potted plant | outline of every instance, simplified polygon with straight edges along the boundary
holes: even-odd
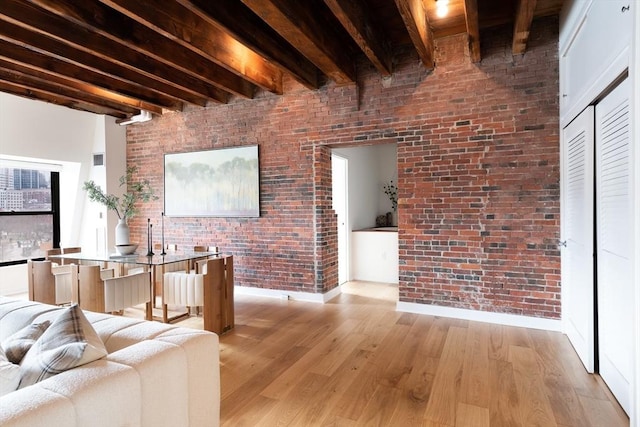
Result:
[[[153,190],[148,180],[132,181],[133,175],[137,170],[137,167],[127,167],[126,174],[119,178],[120,187],[125,186],[129,190],[121,196],[105,193],[100,186],[96,184],[93,180],[85,181],[83,188],[87,193],[89,200],[103,204],[109,210],[114,210],[120,221],[116,227],[115,242],[116,246],[125,245],[130,245],[130,235],[127,220],[135,215],[137,211],[135,204],[138,201],[146,202],[158,199]]]
[[[392,180],[388,183],[383,185],[383,189],[384,193],[388,196],[391,202],[392,206],[392,210],[393,210],[391,214],[392,220],[390,225],[395,226],[398,224],[397,219],[398,195],[398,191],[397,187]]]

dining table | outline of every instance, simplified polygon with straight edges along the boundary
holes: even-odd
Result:
[[[151,300],[145,305],[145,320],[163,320],[162,314],[153,314],[156,307],[156,297],[160,296],[162,302],[162,286],[158,287],[160,292],[156,292],[156,282],[158,274],[162,277],[168,265],[172,265],[172,271],[176,271],[175,264],[183,264],[185,273],[190,271],[195,261],[217,257],[225,257],[219,252],[184,250],[176,250],[165,253],[142,254],[136,253],[125,255],[113,253],[87,252],[83,251],[74,253],[51,255],[47,258],[53,261],[58,260],[65,263],[71,262],[80,264],[87,263],[100,263],[104,268],[115,265],[119,267],[118,275],[123,275],[127,265],[140,267],[146,271],[150,271],[150,290]],[[188,313],[179,313],[178,315],[170,317],[169,322],[188,315]]]

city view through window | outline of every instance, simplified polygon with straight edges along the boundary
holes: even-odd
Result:
[[[53,247],[54,222],[51,179],[52,173],[47,170],[20,169],[16,168],[0,168],[0,262],[8,262],[32,258],[43,257],[46,250]]]

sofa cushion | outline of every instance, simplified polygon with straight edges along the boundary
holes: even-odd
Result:
[[[40,381],[64,371],[90,362],[108,355],[104,345],[86,318],[79,306],[75,304],[62,312],[52,323],[26,354],[21,364],[22,376],[19,388],[22,388]]]
[[[135,344],[144,340],[150,340],[154,339],[159,335],[176,328],[175,326],[158,322],[152,322],[146,321],[128,325],[128,327],[115,331],[104,341],[109,354]]]
[[[26,326],[13,334],[2,341],[1,345],[9,361],[15,364],[20,364],[23,358],[36,341],[50,325],[51,321],[45,321],[31,324]]]
[[[111,427],[116,426],[139,427],[147,425],[153,427],[170,426],[170,424],[156,424],[144,423],[142,417],[142,398],[148,392],[141,387],[140,373],[131,367],[102,358],[95,361],[65,372],[38,383],[31,387],[18,390],[14,393],[28,392],[32,389],[45,389],[64,396],[73,403],[75,410],[74,423],[54,424],[47,424],[51,426],[70,426]],[[165,401],[161,404],[156,402],[157,407],[161,407],[165,411],[174,411],[171,401]],[[162,372],[154,371],[154,375],[162,376]],[[189,426],[189,422],[175,425]]]
[[[54,391],[43,389],[37,386],[17,390],[2,397],[0,404],[0,424],[3,427],[40,427],[63,426],[71,426],[78,425],[74,422],[75,418],[75,412],[74,403],[67,397]]]
[[[190,385],[187,400],[189,404],[190,421],[191,425],[207,425],[212,420],[220,420],[220,399],[212,399],[208,404],[203,405],[200,400],[200,396],[219,396],[220,391],[219,358],[219,346],[218,337],[213,333],[213,340],[202,331],[183,328],[176,328],[157,336],[156,340],[174,344],[185,352],[189,366],[198,366],[198,370],[190,369],[187,375],[187,379]],[[202,381],[201,378],[213,378],[213,381]]]
[[[19,365],[14,364],[7,359],[7,357],[0,346],[0,396],[2,396],[16,390],[20,381],[21,375]]]
[[[107,361],[117,363],[131,367],[138,373],[141,388],[146,391],[141,397],[142,417],[145,421],[145,425],[154,426],[166,425],[171,426],[183,426],[190,425],[189,406],[190,389],[188,380],[189,366],[185,351],[178,346],[168,343],[155,340],[148,340],[127,347],[106,357]],[[166,402],[171,402],[172,406],[171,411],[166,411]]]

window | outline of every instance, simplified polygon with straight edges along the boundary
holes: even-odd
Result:
[[[53,242],[58,242],[60,233],[59,202],[59,173],[44,169],[37,169],[35,165],[30,168],[0,167],[0,266],[21,263],[31,258],[42,258],[45,254],[46,250],[58,246]]]

